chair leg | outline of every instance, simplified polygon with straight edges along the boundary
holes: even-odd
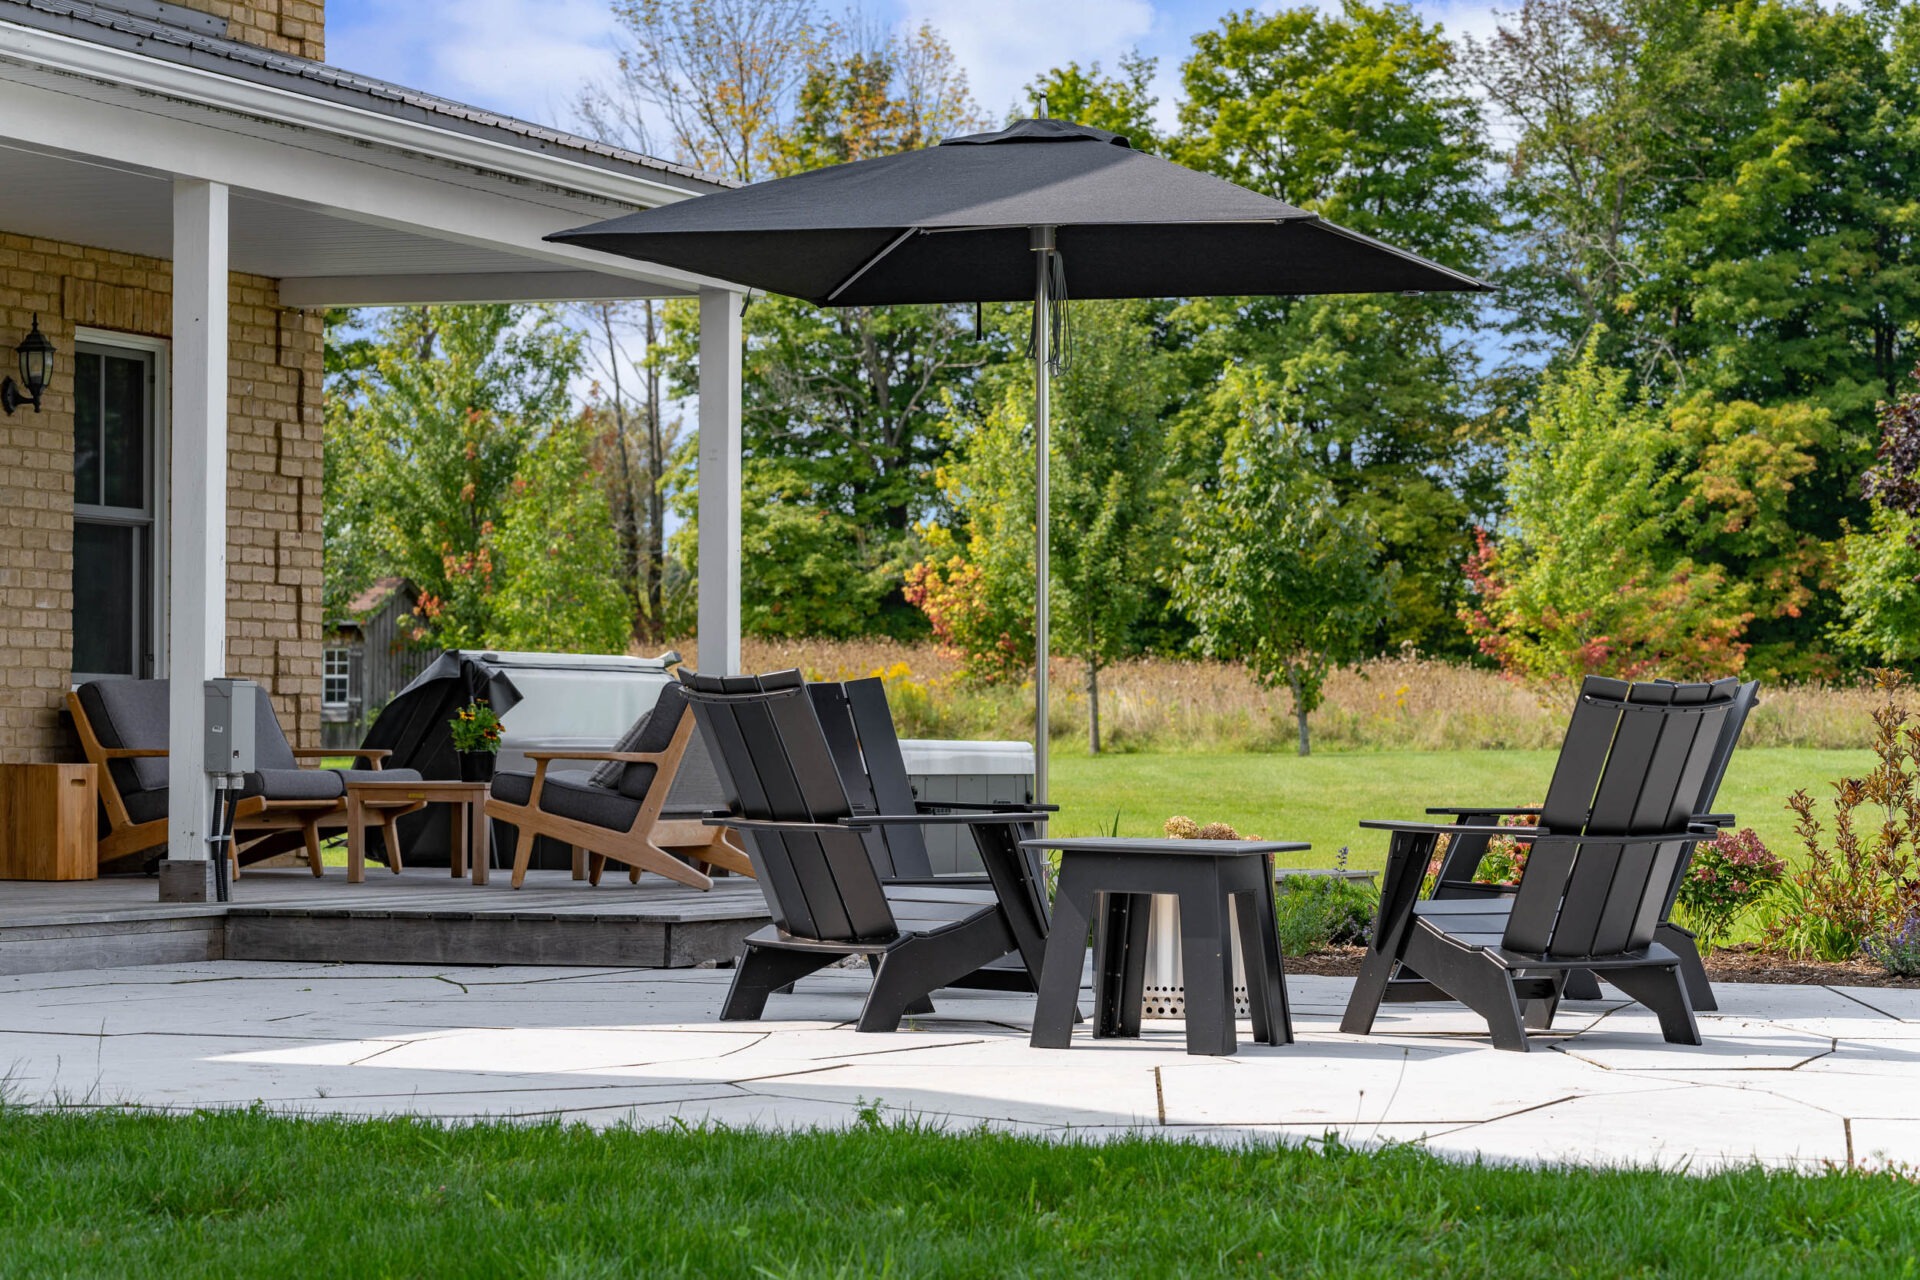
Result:
[[[576,845],[569,847],[571,859],[571,878],[577,881],[587,878],[585,851],[580,847]]]
[[[322,878],[324,870],[317,822],[307,822],[303,828],[304,844],[311,872],[314,877]]]
[[[837,955],[759,947],[749,943],[735,970],[720,1016],[722,1021],[757,1020],[762,1016],[769,995],[779,988],[790,986],[793,981],[839,960]]]
[[[1417,922],[1408,940],[1407,959],[1430,981],[1486,1019],[1494,1046],[1500,1050],[1527,1052],[1530,1047],[1511,973],[1482,951],[1435,938]]]
[[[518,829],[513,870],[510,883],[512,888],[516,890],[521,888],[529,868],[536,837],[528,824],[522,823]]]
[[[1363,1035],[1370,1033],[1396,966],[1396,958],[1370,948],[1362,960],[1361,968],[1341,1021],[1340,1029],[1344,1034]]]
[[[1653,940],[1666,946],[1676,954],[1691,1006],[1697,1012],[1717,1011],[1718,1006],[1693,934],[1689,931],[1670,922],[1664,922],[1656,926]]]
[[[597,888],[600,883],[608,859],[601,854],[589,852],[587,856],[587,878],[590,885]]]
[[[1583,974],[1592,979],[1591,971],[1571,970],[1553,976],[1556,982],[1555,993],[1552,997],[1528,999],[1522,1002],[1523,1024],[1528,1030],[1537,1031],[1550,1030],[1560,1002],[1575,976]]]
[[[928,1016],[937,1011],[929,995],[922,995],[917,999],[909,1002],[904,1011],[907,1016]],[[879,971],[881,956],[871,953],[867,958],[870,973],[877,977]],[[792,987],[792,983],[785,990],[790,994]]]
[[[1611,970],[1607,979],[1632,998],[1653,1011],[1658,1018],[1664,1039],[1670,1043],[1700,1045],[1702,1041],[1679,967],[1671,966]]]

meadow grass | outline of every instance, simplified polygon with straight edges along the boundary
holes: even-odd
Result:
[[[338,1276],[342,1277],[909,1276],[913,1277],[1263,1275],[1314,1277],[1571,1277],[1911,1275],[1920,1243],[1920,1186],[1896,1172],[1769,1173],[1753,1167],[1714,1175],[1453,1164],[1409,1148],[1222,1146],[1132,1139],[1094,1146],[888,1124],[877,1104],[868,1123],[849,1132],[763,1133],[697,1129],[595,1132],[583,1127],[286,1119],[248,1111],[186,1116],[0,1111],[0,1270],[10,1277]]]
[[[1362,818],[1421,819],[1427,806],[1541,802],[1557,755],[1552,750],[1483,750],[1473,751],[1329,752],[1306,757],[1260,753],[1147,753],[1104,755],[1057,752],[1052,761],[1052,797],[1062,810],[1050,827],[1056,835],[1087,835],[1115,830],[1124,835],[1158,835],[1167,817],[1183,813],[1201,822],[1224,821],[1243,834],[1312,842],[1313,852],[1286,856],[1286,861],[1303,866],[1331,866],[1341,845],[1351,848],[1351,866],[1375,870],[1385,865],[1386,833],[1361,830]],[[1787,798],[1797,787],[1823,798],[1832,779],[1865,773],[1873,763],[1871,752],[1744,746],[1734,757],[1716,806],[1757,831],[1772,850],[1793,862],[1798,855]]]

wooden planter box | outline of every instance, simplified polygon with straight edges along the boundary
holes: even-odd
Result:
[[[92,764],[0,764],[0,880],[89,880],[97,878],[97,775]]]

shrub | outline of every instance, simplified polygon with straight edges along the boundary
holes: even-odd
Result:
[[[1884,669],[1874,674],[1884,702],[1873,712],[1875,768],[1866,776],[1834,782],[1832,840],[1814,813],[1815,802],[1802,788],[1788,800],[1808,860],[1785,884],[1789,890],[1768,928],[1768,946],[1823,960],[1843,960],[1856,955],[1867,938],[1885,935],[1920,908],[1920,888],[1913,879],[1920,825],[1920,723],[1913,720],[1906,702],[1905,674]]]
[[[1869,937],[1865,943],[1865,951],[1891,975],[1906,978],[1920,977],[1920,912],[1907,915],[1898,926],[1877,937]]]
[[[1378,894],[1367,886],[1336,876],[1293,876],[1282,880],[1276,888],[1276,914],[1281,948],[1284,955],[1304,955],[1332,945],[1365,945],[1369,939]]]
[[[1725,833],[1697,845],[1690,865],[1676,897],[1704,946],[1710,947],[1726,940],[1736,919],[1771,895],[1786,871],[1785,863],[1770,851],[1750,827],[1735,833]]]

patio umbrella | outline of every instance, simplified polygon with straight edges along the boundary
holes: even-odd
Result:
[[[1048,521],[1049,381],[1060,361],[1053,305],[1071,296],[1085,299],[1227,295],[1469,291],[1488,287],[1471,277],[1332,224],[1307,211],[1133,149],[1120,134],[1041,117],[994,132],[952,138],[934,147],[835,166],[708,195],[555,234],[547,238],[675,267],[828,306],[1033,301],[1036,363],[1036,794],[1047,795]]]

